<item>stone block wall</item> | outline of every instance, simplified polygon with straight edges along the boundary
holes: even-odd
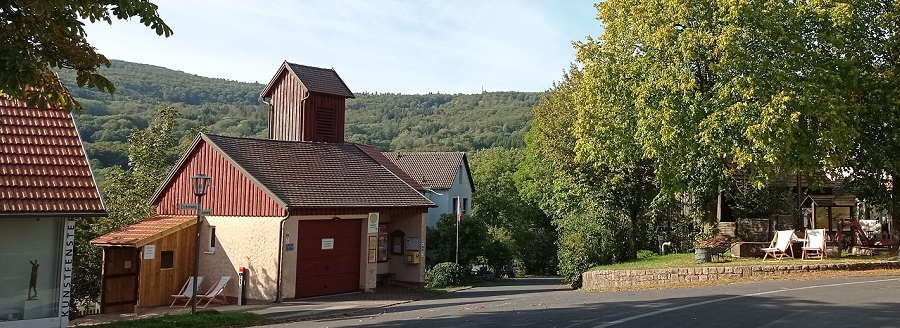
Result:
[[[765,275],[796,273],[832,270],[847,270],[852,271],[880,269],[900,269],[900,262],[892,261],[888,262],[842,263],[819,263],[784,265],[733,266],[727,267],[701,267],[637,270],[603,270],[591,271],[583,273],[583,290],[598,290],[621,287],[652,285],[660,285],[673,283],[706,281]]]

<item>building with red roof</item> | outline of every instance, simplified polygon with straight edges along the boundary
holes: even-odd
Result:
[[[0,265],[3,269],[0,279],[0,327],[67,327],[70,308],[70,292],[73,255],[75,220],[79,217],[94,217],[107,215],[72,116],[61,110],[39,110],[26,106],[24,102],[15,101],[0,97]]]
[[[150,201],[157,209],[157,215],[136,224],[93,240],[92,244],[104,247],[106,252],[120,252],[117,262],[106,262],[106,267],[123,267],[126,260],[141,266],[138,293],[141,307],[168,304],[193,273],[194,235],[198,228],[200,233],[199,275],[204,277],[199,290],[206,290],[225,275],[238,282],[238,273],[243,267],[245,288],[242,294],[236,283],[227,285],[224,294],[233,303],[239,294],[249,303],[263,303],[295,298],[359,291],[373,291],[378,283],[391,283],[420,288],[425,284],[424,250],[427,212],[435,204],[422,194],[424,188],[393,162],[372,146],[343,141],[344,100],[354,96],[333,69],[318,68],[284,62],[261,96],[270,106],[270,139],[260,139],[201,134],[179,161]],[[184,204],[198,202],[191,185],[191,177],[203,173],[211,177],[206,195],[202,199],[202,208],[208,211],[197,224],[188,219],[198,213]],[[121,309],[110,305],[103,312],[130,311],[124,304]]]

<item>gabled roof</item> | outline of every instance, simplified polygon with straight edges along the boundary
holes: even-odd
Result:
[[[27,107],[23,102],[15,101],[0,97],[0,215],[77,216],[107,216],[72,116],[61,110],[39,110]]]
[[[105,234],[90,241],[90,245],[101,246],[113,246],[140,247],[150,243],[185,228],[196,224],[196,216],[179,216],[155,215],[116,231]]]
[[[351,143],[326,143],[245,138],[202,134],[201,138],[219,152],[230,162],[278,203],[288,209],[305,208],[388,207],[435,207],[433,203],[417,191],[401,177],[404,173],[400,170],[392,171],[384,166],[364,149],[368,146]],[[164,189],[171,179],[171,175],[159,190]],[[160,195],[158,191],[151,203]],[[172,172],[178,171],[177,166]]]
[[[274,77],[266,87],[261,94],[262,98],[268,96],[270,90],[285,70],[300,81],[305,86],[308,91],[351,98],[355,98],[355,96],[341,79],[334,69],[329,69],[296,64],[285,61]]]
[[[458,173],[459,168],[463,166],[468,170],[468,164],[465,152],[387,152],[383,155],[406,172],[410,176],[426,188],[434,190],[445,190],[451,188]],[[469,173],[467,178],[474,191],[474,184]]]

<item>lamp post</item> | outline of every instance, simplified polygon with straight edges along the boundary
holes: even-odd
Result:
[[[204,174],[199,174],[192,177],[192,184],[194,193],[197,197],[197,219],[195,227],[196,234],[195,251],[195,264],[193,280],[192,314],[196,314],[196,310],[198,291],[198,284],[197,286],[199,271],[200,227],[200,211],[202,207],[201,199],[207,192],[208,183],[210,179],[210,177]]]

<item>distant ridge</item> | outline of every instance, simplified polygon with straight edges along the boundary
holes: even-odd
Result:
[[[201,126],[208,127],[210,133],[232,136],[266,138],[268,133],[268,108],[257,99],[265,85],[200,76],[157,66],[111,59],[111,68],[101,68],[100,72],[115,84],[117,92],[111,95],[88,89],[75,87],[75,73],[67,70],[59,72],[61,80],[84,106],[83,115],[76,115],[76,121],[95,169],[117,165],[126,166],[128,162],[125,143],[133,127],[145,128],[158,109],[164,106],[174,106],[181,114],[178,123],[178,137],[187,135],[188,130]],[[497,146],[511,148],[524,147],[524,134],[528,131],[532,117],[530,110],[542,100],[542,93],[509,91],[472,94],[448,94],[434,93],[415,95],[359,92],[356,99],[347,99],[346,140],[374,145],[381,151],[469,151]]]

